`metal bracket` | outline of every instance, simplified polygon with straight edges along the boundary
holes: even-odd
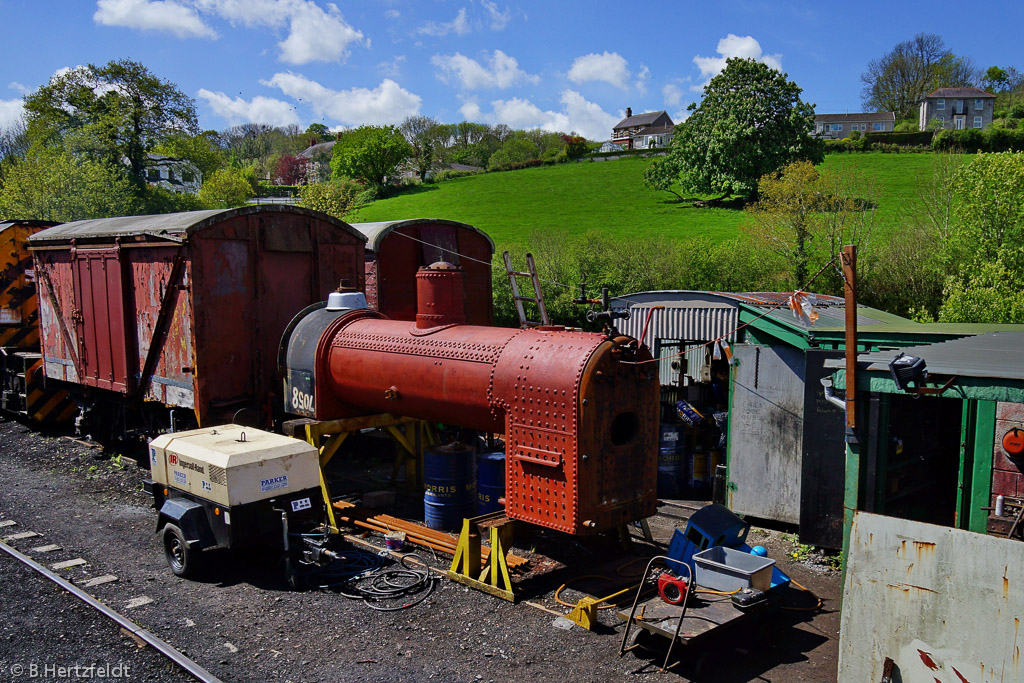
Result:
[[[510,547],[514,528],[513,522],[504,517],[503,511],[477,517],[464,519],[454,559],[447,575],[449,579],[514,603],[516,599],[511,581],[507,559],[508,548]],[[487,561],[483,559],[481,548],[481,538],[479,524],[485,522],[495,522],[489,528],[490,551]]]

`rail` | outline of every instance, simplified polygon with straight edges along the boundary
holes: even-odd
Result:
[[[222,683],[221,680],[149,631],[137,625],[119,613],[101,603],[92,596],[0,540],[0,549],[59,586],[117,624],[126,631],[144,641],[202,683]]]

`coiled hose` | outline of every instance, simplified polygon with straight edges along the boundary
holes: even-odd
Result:
[[[410,608],[426,600],[434,591],[438,578],[431,574],[428,566],[422,558],[414,554],[408,554],[400,558],[399,567],[385,568],[391,563],[388,557],[365,551],[351,549],[338,553],[339,557],[325,566],[307,569],[302,576],[309,588],[334,591],[346,598],[360,600],[367,606],[378,611],[396,611]],[[400,604],[394,604],[399,600],[406,600]]]

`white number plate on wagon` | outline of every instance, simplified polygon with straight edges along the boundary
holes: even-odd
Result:
[[[293,512],[297,512],[303,510],[311,508],[311,502],[309,497],[306,498],[295,500],[291,502],[291,507]]]

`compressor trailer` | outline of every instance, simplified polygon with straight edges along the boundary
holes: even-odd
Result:
[[[314,447],[296,439],[234,424],[162,435],[149,443],[149,454],[152,479],[145,482],[145,489],[152,494],[154,508],[159,511],[157,526],[169,565],[175,576],[192,577],[200,567],[200,551],[215,547],[230,548],[262,546],[285,551],[291,581],[289,534],[295,531],[309,531],[323,522],[325,511],[320,485],[318,454]]]

